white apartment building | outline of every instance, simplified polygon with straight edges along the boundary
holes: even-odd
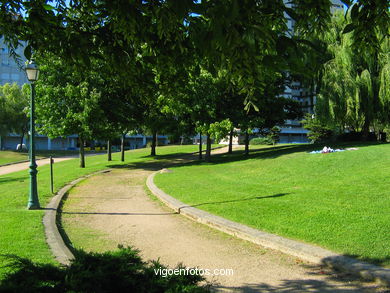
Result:
[[[291,98],[299,102],[302,106],[303,112],[308,113],[314,113],[314,106],[316,102],[316,97],[306,88],[302,87],[301,83],[297,81],[293,82],[288,86],[286,86],[283,96],[289,98]],[[308,142],[307,135],[308,131],[303,128],[299,120],[286,120],[284,125],[281,126],[280,143],[301,143]],[[331,12],[339,11],[344,9],[344,4],[339,0],[332,0]],[[288,33],[293,35],[295,22],[290,18],[286,14],[288,29]],[[291,4],[286,4],[287,6],[291,6]],[[284,1],[288,3],[288,0]]]
[[[22,67],[24,64],[23,60],[21,59],[19,64],[13,59],[15,58],[10,57],[10,51],[7,45],[4,43],[2,38],[0,38],[0,85],[4,85],[6,83],[16,83],[21,86],[28,82],[24,71]],[[16,52],[23,59],[23,53],[24,47],[19,47]]]

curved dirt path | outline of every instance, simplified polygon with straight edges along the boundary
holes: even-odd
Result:
[[[298,259],[246,242],[216,231],[174,213],[155,199],[151,198],[145,190],[145,181],[150,172],[162,166],[140,165],[137,169],[129,168],[116,169],[109,173],[95,176],[82,183],[71,191],[63,207],[62,219],[65,230],[76,247],[80,247],[80,238],[85,250],[97,250],[114,249],[119,244],[133,246],[141,250],[141,255],[146,259],[159,259],[162,263],[172,267],[180,263],[190,267],[197,267],[213,271],[217,269],[232,269],[235,274],[228,276],[208,276],[208,280],[214,282],[214,290],[226,292],[365,292],[386,292],[373,283],[369,284],[332,273],[323,268],[304,263]],[[228,271],[218,271],[223,273]]]

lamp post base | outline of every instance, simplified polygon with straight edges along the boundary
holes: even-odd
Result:
[[[38,205],[34,204],[28,204],[27,209],[30,210],[36,210],[41,209],[39,205],[38,203]]]

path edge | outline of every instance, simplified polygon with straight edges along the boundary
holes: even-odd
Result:
[[[77,184],[82,181],[90,177],[98,174],[110,172],[110,169],[105,169],[86,175],[82,176],[78,178],[67,184],[58,191],[52,198],[48,205],[46,206],[45,211],[43,218],[43,222],[45,234],[46,241],[50,249],[56,260],[60,263],[64,265],[69,265],[74,256],[71,250],[66,244],[60,231],[58,227],[58,220],[60,207],[65,195]]]
[[[289,239],[273,234],[261,231],[226,219],[206,212],[185,204],[169,195],[157,187],[154,182],[154,176],[161,171],[157,171],[148,176],[146,183],[149,190],[158,198],[170,208],[180,214],[197,222],[201,223],[228,234],[250,242],[294,256],[306,261],[316,264],[321,264],[359,276],[367,280],[375,280],[387,286],[390,286],[390,269],[386,269],[372,264],[367,263],[312,245]]]

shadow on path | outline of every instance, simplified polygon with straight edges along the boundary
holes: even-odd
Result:
[[[178,212],[160,213],[123,213],[105,212],[62,212],[62,214],[66,214],[83,215],[103,215],[122,216],[153,216],[172,215],[179,214]]]

